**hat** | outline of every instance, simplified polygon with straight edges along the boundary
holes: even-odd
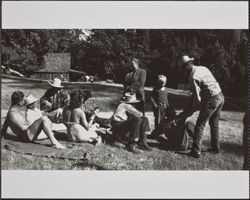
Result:
[[[54,78],[53,82],[51,83],[52,82],[47,82],[52,86],[57,88],[61,88],[65,87],[61,85],[61,80],[58,78]]]
[[[126,92],[128,93],[125,93],[123,97],[121,98],[120,102],[129,103],[137,103],[141,101],[136,98],[136,94],[130,92]]]
[[[39,100],[32,95],[28,95],[27,97],[26,95],[25,101],[25,105],[29,105],[33,103],[38,101]]]
[[[182,59],[183,63],[187,63],[191,61],[194,61],[194,58],[190,58],[190,57],[186,55],[182,57]]]

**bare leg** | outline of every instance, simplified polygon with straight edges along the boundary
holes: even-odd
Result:
[[[51,129],[51,121],[45,116],[43,116],[37,120],[31,125],[29,127],[27,131],[29,137],[32,142],[34,142],[38,137],[38,136],[41,132],[41,130],[43,130],[50,140],[52,144],[55,148],[64,149],[65,147],[57,141]]]

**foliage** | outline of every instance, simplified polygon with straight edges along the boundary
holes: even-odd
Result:
[[[247,30],[178,30],[134,29],[104,29],[82,30],[77,29],[63,30],[2,30],[2,64],[8,66],[25,74],[43,67],[44,65],[44,55],[48,53],[58,53],[67,52],[71,53],[71,67],[77,70],[84,71],[92,75],[97,75],[103,79],[111,78],[120,83],[124,81],[125,74],[130,71],[131,63],[131,57],[136,55],[141,61],[140,66],[147,70],[147,85],[154,85],[158,74],[165,74],[168,78],[167,87],[177,88],[179,83],[185,82],[186,78],[179,63],[181,55],[186,54],[195,58],[196,64],[208,67],[213,73],[219,82],[223,90],[224,94],[232,96],[246,96],[247,90],[246,68],[247,64],[247,43],[248,41]]]

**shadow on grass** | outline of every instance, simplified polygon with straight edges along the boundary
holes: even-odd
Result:
[[[97,165],[93,163],[91,163],[88,161],[79,161],[81,162],[77,162],[77,163],[72,165],[73,167],[77,167],[82,169],[84,170],[88,169],[86,170],[109,170],[103,167],[104,166]]]
[[[238,144],[234,143],[227,143],[223,142],[222,144],[221,142],[221,149],[226,152],[229,153],[235,154],[239,156],[243,155],[243,145]]]

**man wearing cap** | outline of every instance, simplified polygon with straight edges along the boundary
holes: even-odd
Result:
[[[141,112],[134,107],[134,105],[140,102],[140,101],[136,99],[136,95],[128,92],[127,94],[126,92],[116,110],[111,118],[111,123],[114,140],[113,142],[116,144],[121,142],[123,136],[127,133],[129,133],[129,139],[127,147],[128,150],[134,153],[140,153],[140,152],[136,147],[136,143],[140,149],[149,151],[152,150],[148,145],[147,142],[147,133],[150,131],[149,122],[147,118],[143,116],[142,112]]]
[[[69,94],[62,89],[64,86],[61,85],[61,80],[57,78],[55,78],[53,82],[48,82],[52,87],[46,91],[44,95],[41,97],[40,102],[40,107],[43,111],[47,112],[47,116],[55,123],[62,123],[62,113],[64,106],[69,105]]]
[[[189,155],[196,158],[199,158],[201,153],[201,147],[202,137],[206,123],[209,121],[210,128],[211,132],[211,147],[210,151],[214,153],[219,153],[220,149],[219,138],[219,120],[221,112],[224,102],[224,97],[222,93],[221,89],[218,83],[209,69],[203,66],[195,66],[193,62],[195,58],[191,58],[186,55],[182,57],[182,62],[188,72],[189,76],[189,81],[192,86],[192,100],[190,105],[186,108],[182,114],[186,117],[191,116],[197,109],[198,103],[200,107],[200,111],[194,130],[194,135],[192,149]]]
[[[31,123],[28,123],[22,111],[22,107],[24,106],[24,96],[23,92],[17,91],[16,91],[12,94],[11,99],[11,106],[8,112],[6,120],[4,122],[3,126],[1,130],[1,137],[4,137],[7,133],[8,126],[13,132],[13,133],[17,135],[21,141],[26,142],[35,142],[38,138],[42,131],[46,134],[50,141],[52,145],[52,147],[60,149],[65,149],[65,146],[64,146],[55,138],[51,128],[51,122],[48,117],[44,116],[42,116],[30,124]]]

